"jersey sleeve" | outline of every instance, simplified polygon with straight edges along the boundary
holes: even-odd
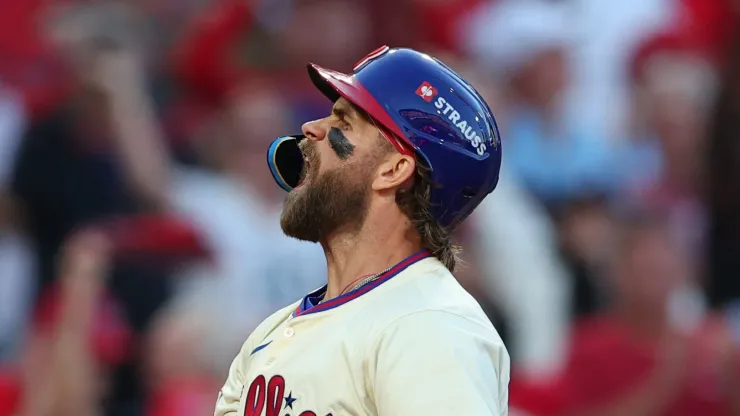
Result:
[[[417,414],[446,416],[453,415],[480,416],[507,416],[510,358],[500,338],[493,328],[470,320],[464,317],[443,311],[424,311],[408,315],[393,322],[382,331],[371,353],[368,369],[368,378],[379,416],[387,416]]]
[[[227,379],[221,390],[219,391],[215,409],[214,416],[233,416],[237,415],[238,410],[240,403],[240,399],[243,387],[245,382],[243,370],[245,365],[244,361],[245,353],[251,343],[251,336],[244,344],[236,357],[231,364]]]

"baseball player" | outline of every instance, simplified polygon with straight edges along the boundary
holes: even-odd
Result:
[[[502,341],[476,301],[460,286],[452,274],[456,258],[449,234],[497,185],[501,158],[501,143],[493,115],[481,96],[455,72],[436,59],[413,50],[383,46],[360,61],[349,75],[310,64],[307,71],[315,86],[335,104],[328,117],[303,124],[302,135],[279,138],[268,149],[268,165],[278,184],[288,192],[280,222],[287,236],[322,244],[328,267],[328,284],[269,317],[249,336],[235,360],[217,400],[215,415],[261,416],[428,415],[452,416],[507,415],[510,358]]]

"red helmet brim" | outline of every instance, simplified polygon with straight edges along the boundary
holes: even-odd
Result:
[[[307,68],[309,76],[314,84],[326,97],[335,103],[341,96],[351,103],[365,111],[371,117],[380,124],[381,133],[400,153],[412,156],[414,155],[414,147],[397,124],[371,94],[358,81],[355,77],[335,71],[321,67],[315,64],[309,64]]]

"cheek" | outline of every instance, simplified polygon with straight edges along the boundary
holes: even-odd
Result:
[[[308,187],[313,188],[319,187],[326,188],[325,197],[334,197],[348,189],[352,189],[356,188],[367,179],[360,166],[352,163],[344,163],[333,160],[328,162],[328,166],[322,162],[321,167],[318,169],[311,167],[313,178]]]
[[[327,142],[324,146],[320,146],[315,155],[315,160],[311,161],[311,168],[312,173],[318,173],[322,174],[331,171],[342,168],[348,161],[344,161],[339,158],[336,153],[332,150]]]

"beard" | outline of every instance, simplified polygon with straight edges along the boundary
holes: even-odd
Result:
[[[287,196],[281,216],[281,227],[285,235],[304,241],[319,242],[336,231],[353,232],[359,230],[364,222],[369,206],[370,190],[369,172],[366,165],[359,167],[354,164],[341,167],[317,176],[318,164],[311,163],[312,174],[311,181],[299,189],[291,192]]]

